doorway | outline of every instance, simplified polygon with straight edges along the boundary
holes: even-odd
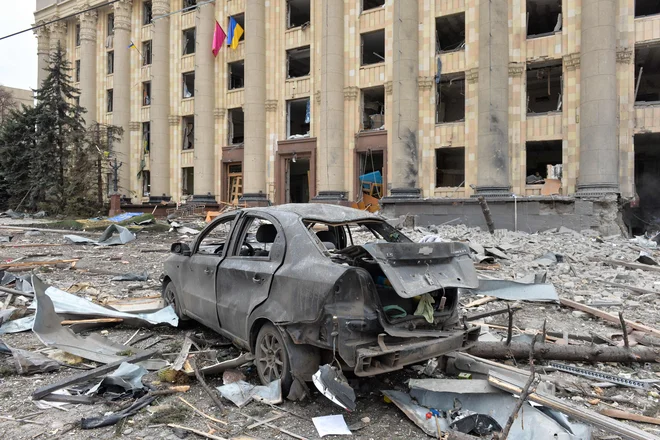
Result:
[[[285,203],[307,203],[310,199],[310,157],[298,157],[295,153],[293,157],[285,159]]]
[[[366,194],[379,199],[383,197],[383,176],[384,154],[383,150],[375,151],[369,150],[362,152],[358,152],[358,184],[361,191],[356,198],[359,200]]]

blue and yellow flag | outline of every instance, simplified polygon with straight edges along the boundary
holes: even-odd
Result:
[[[137,50],[137,48],[133,42],[131,40],[129,47],[128,45],[129,50],[131,48],[136,48]]]
[[[244,32],[243,28],[236,21],[233,17],[230,17],[230,21],[229,23],[227,40],[228,44],[232,49],[237,49],[239,41]]]

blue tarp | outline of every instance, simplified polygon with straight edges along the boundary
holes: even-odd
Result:
[[[130,219],[130,218],[142,215],[144,213],[138,212],[126,212],[107,219],[110,221],[116,223],[124,221]]]

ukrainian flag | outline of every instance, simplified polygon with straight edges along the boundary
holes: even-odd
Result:
[[[239,41],[244,32],[243,28],[236,21],[233,17],[230,17],[230,21],[229,23],[227,40],[229,45],[232,49],[237,49]]]

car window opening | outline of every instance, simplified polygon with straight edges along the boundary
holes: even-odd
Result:
[[[235,218],[235,216],[227,218],[217,223],[215,227],[206,233],[206,234],[201,240],[197,252],[201,254],[214,255],[222,256],[224,253],[225,246],[230,234]]]
[[[235,252],[241,257],[269,257],[273,245],[276,241],[278,234],[277,228],[270,221],[260,218],[253,217],[248,219],[241,235],[240,247]]]

